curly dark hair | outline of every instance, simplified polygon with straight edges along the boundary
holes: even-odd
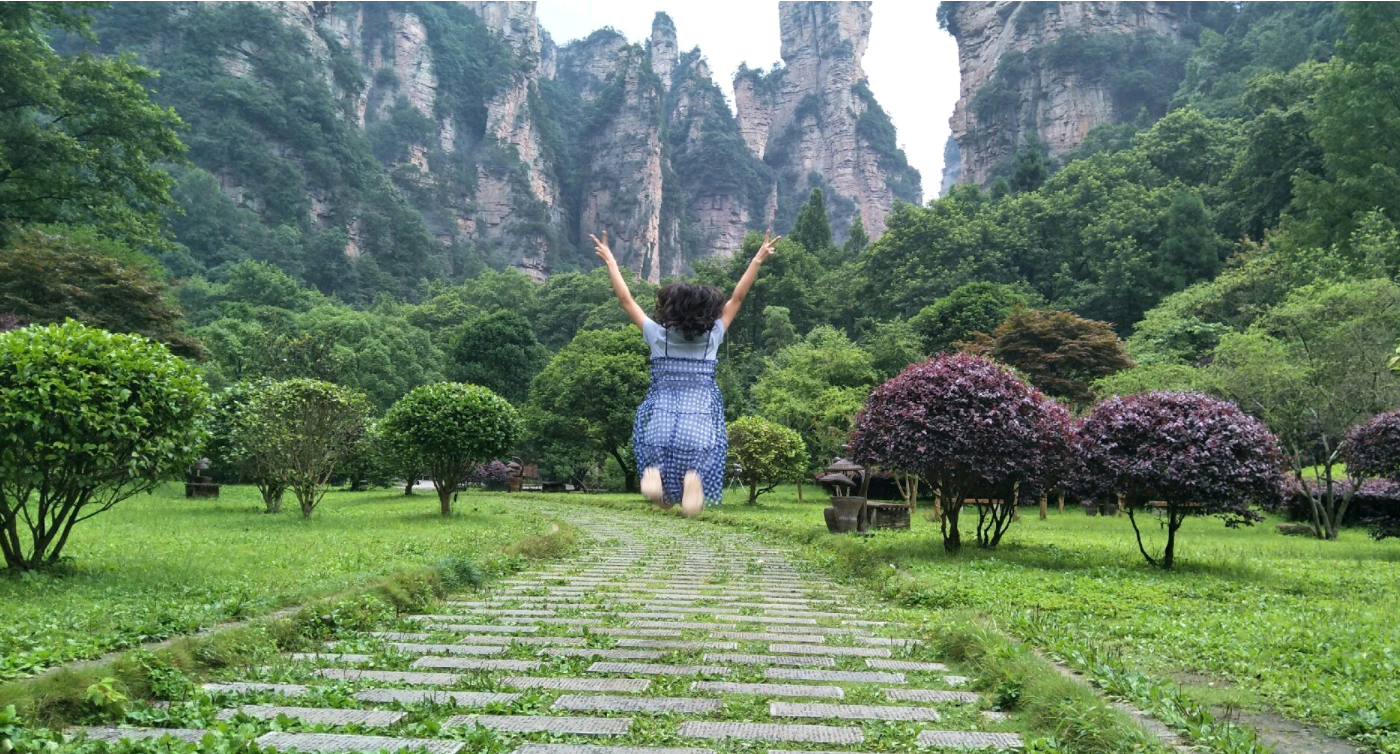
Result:
[[[679,331],[688,340],[693,340],[713,329],[715,321],[721,316],[725,302],[724,294],[719,288],[707,285],[680,283],[674,283],[657,290],[656,298],[655,322],[668,329]]]

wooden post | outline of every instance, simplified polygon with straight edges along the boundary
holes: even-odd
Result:
[[[1041,520],[1046,520],[1048,513],[1048,495],[1041,495],[1039,499],[1039,516]]]
[[[1063,489],[1060,489],[1058,496],[1058,512],[1063,514],[1065,505],[1065,499],[1066,495]]]
[[[909,486],[910,490],[908,504],[909,504],[911,513],[917,510],[917,504],[918,490],[920,479],[917,475],[910,475],[909,480]]]

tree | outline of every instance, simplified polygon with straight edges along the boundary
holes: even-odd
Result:
[[[923,340],[909,322],[904,320],[893,320],[884,322],[876,322],[863,339],[863,346],[870,355],[872,364],[880,380],[889,379],[904,370],[909,365],[924,359]]]
[[[766,306],[763,311],[763,328],[761,338],[761,345],[764,350],[771,354],[793,344],[799,338],[791,320],[790,311],[787,307],[775,306]]]
[[[1042,148],[1036,132],[1029,132],[1022,147],[1016,151],[1012,163],[1012,171],[1009,180],[1010,191],[1017,193],[1036,190],[1049,178],[1051,163]]]
[[[520,437],[521,425],[519,413],[503,398],[485,387],[458,383],[440,383],[416,388],[393,405],[384,417],[385,430],[398,442],[412,449],[431,476],[439,498],[442,516],[450,516],[452,496],[459,486],[469,481],[477,466],[507,453]]]
[[[203,453],[209,458],[219,478],[229,481],[250,482],[258,489],[267,513],[274,514],[281,511],[282,498],[287,486],[280,460],[269,454],[256,454],[241,444],[241,439],[249,435],[250,429],[240,434],[239,427],[247,427],[250,418],[246,412],[256,397],[267,390],[273,384],[269,379],[239,381],[215,393],[204,422],[209,434]]]
[[[870,243],[870,239],[865,229],[861,216],[857,214],[852,223],[847,239],[843,245],[842,250],[847,258],[853,258],[859,255]]]
[[[1348,19],[1347,33],[1338,46],[1337,54],[1321,68],[1320,85],[1310,112],[1313,121],[1311,135],[1322,151],[1323,176],[1299,175],[1292,212],[1302,220],[1299,230],[1307,244],[1320,247],[1346,246],[1359,220],[1369,211],[1380,208],[1392,219],[1400,218],[1400,143],[1377,135],[1400,131],[1400,103],[1394,93],[1400,89],[1400,68],[1395,65],[1395,50],[1400,47],[1400,11],[1386,3],[1347,3],[1345,8]]]
[[[135,64],[130,56],[103,58],[88,54],[67,57],[57,54],[49,43],[51,28],[85,36],[91,20],[75,3],[8,4],[0,12],[0,81],[7,82],[0,94],[0,246],[25,225],[67,223],[97,226],[105,235],[137,246],[162,247],[168,244],[163,233],[165,211],[173,205],[169,195],[171,177],[158,165],[179,159],[185,150],[175,133],[182,124],[173,109],[153,104],[143,84],[154,72]]]
[[[454,339],[450,356],[449,373],[456,381],[484,386],[514,403],[523,403],[528,396],[529,384],[549,360],[549,353],[536,339],[534,329],[525,317],[513,311],[501,310],[473,318],[462,325]]]
[[[121,245],[52,232],[32,229],[12,235],[9,247],[0,251],[0,311],[7,311],[33,323],[55,323],[70,318],[113,332],[140,334],[167,345],[174,352],[185,357],[200,357],[202,352],[199,342],[182,330],[183,312],[169,298],[166,284],[149,268],[124,263],[113,257],[113,248],[122,249]]]
[[[1000,505],[980,505],[977,538],[980,547],[994,548],[1010,526],[1017,501],[1035,498],[1046,484],[1058,476],[1066,440],[1067,412],[1002,366],[983,358],[966,354],[945,354],[915,365],[873,390],[857,418],[850,445],[853,459],[864,464],[916,475],[939,495],[941,528],[946,552],[960,551],[959,515],[967,500],[975,498],[999,499]]]
[[[782,350],[766,361],[763,370],[752,387],[753,401],[762,417],[797,431],[802,437],[813,462],[823,464],[839,452],[847,437],[854,417],[877,378],[869,354],[849,340],[845,333],[823,325],[814,329],[802,341]]]
[[[1386,279],[1374,280],[1316,284],[1295,289],[1283,302],[1262,314],[1246,332],[1226,334],[1214,350],[1212,362],[1203,372],[1209,392],[1228,398],[1262,421],[1278,436],[1286,452],[1294,481],[1308,494],[1317,537],[1334,539],[1361,481],[1341,479],[1342,446],[1346,432],[1358,423],[1400,404],[1400,375],[1388,370],[1387,358],[1396,333],[1400,331],[1400,286]],[[1305,484],[1305,477],[1316,473],[1318,485]]]
[[[106,511],[134,494],[149,492],[168,479],[180,476],[196,458],[205,437],[200,421],[208,400],[195,369],[160,345],[138,336],[110,333],[70,321],[60,325],[33,325],[0,334],[0,444],[0,551],[9,569],[34,570],[57,563],[76,525]]]
[[[1264,519],[1249,506],[1270,504],[1280,495],[1282,459],[1277,438],[1258,421],[1231,403],[1197,393],[1152,392],[1102,401],[1074,429],[1075,470],[1066,478],[1072,490],[1086,499],[1116,494],[1126,509],[1136,535],[1140,552],[1149,564],[1166,569],[1173,568],[1177,532],[1189,515],[1214,515],[1224,520],[1226,526],[1248,525]],[[1155,501],[1165,502],[1167,540],[1160,558],[1147,553],[1136,517]]]
[[[330,479],[341,465],[354,453],[366,430],[365,423],[370,409],[367,397],[361,392],[315,379],[297,378],[270,384],[255,393],[242,415],[234,433],[235,441],[258,469],[264,469],[268,478],[278,479],[296,495],[303,517],[310,517],[323,497]]]
[[[818,188],[813,188],[808,199],[799,210],[788,238],[818,258],[827,258],[832,245],[832,235],[825,209],[822,190]]]
[[[1095,380],[1132,367],[1133,362],[1108,323],[1085,319],[1070,312],[1017,309],[988,336],[981,337],[967,347],[970,352],[990,357],[1016,368],[1033,384],[1050,395],[1069,401],[1072,405],[1085,405],[1093,400],[1091,383]]]
[[[583,455],[597,459],[605,456],[613,458],[623,473],[627,492],[636,491],[636,467],[629,451],[635,414],[649,387],[648,351],[637,330],[630,327],[624,329],[580,331],[549,363],[532,384],[525,423],[533,444],[546,444],[570,453],[570,466],[577,466]]]
[[[742,417],[729,424],[727,430],[729,448],[727,474],[737,478],[748,487],[748,504],[755,504],[759,496],[774,489],[781,482],[799,480],[808,470],[807,451],[800,435],[792,430],[759,417]]]
[[[1025,307],[1028,302],[1024,296],[1008,285],[979,281],[962,285],[927,306],[911,319],[910,323],[923,340],[924,352],[932,354],[956,350],[957,344],[969,340],[977,333],[990,333],[1018,307]]]

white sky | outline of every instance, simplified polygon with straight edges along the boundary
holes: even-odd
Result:
[[[943,148],[949,133],[948,120],[958,96],[959,82],[956,42],[938,26],[935,16],[937,3],[918,0],[874,0],[870,42],[863,63],[871,89],[896,126],[898,142],[921,175],[925,202],[936,196],[941,178]],[[781,60],[777,2],[737,2],[733,0],[538,0],[537,9],[540,24],[561,45],[609,25],[635,43],[647,40],[656,11],[666,11],[674,20],[682,53],[698,45],[708,60],[716,81],[732,99],[732,75],[741,62],[764,69]]]

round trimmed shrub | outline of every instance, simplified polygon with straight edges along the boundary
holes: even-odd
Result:
[[[807,449],[801,435],[789,428],[759,417],[747,416],[730,423],[727,428],[728,446],[728,473],[736,476],[748,489],[748,504],[756,503],[758,496],[770,491],[779,483],[798,480],[807,470]]]
[[[518,412],[503,398],[485,387],[456,383],[438,383],[415,388],[390,407],[384,418],[383,428],[416,453],[431,476],[440,501],[441,513],[446,516],[451,514],[451,496],[460,485],[470,480],[477,466],[507,454],[519,438],[522,426]]]
[[[0,334],[0,550],[9,569],[34,570],[57,562],[76,524],[182,473],[196,459],[205,439],[200,419],[209,404],[205,386],[195,369],[159,344],[140,336],[110,333],[69,320],[63,324],[20,328]]]

